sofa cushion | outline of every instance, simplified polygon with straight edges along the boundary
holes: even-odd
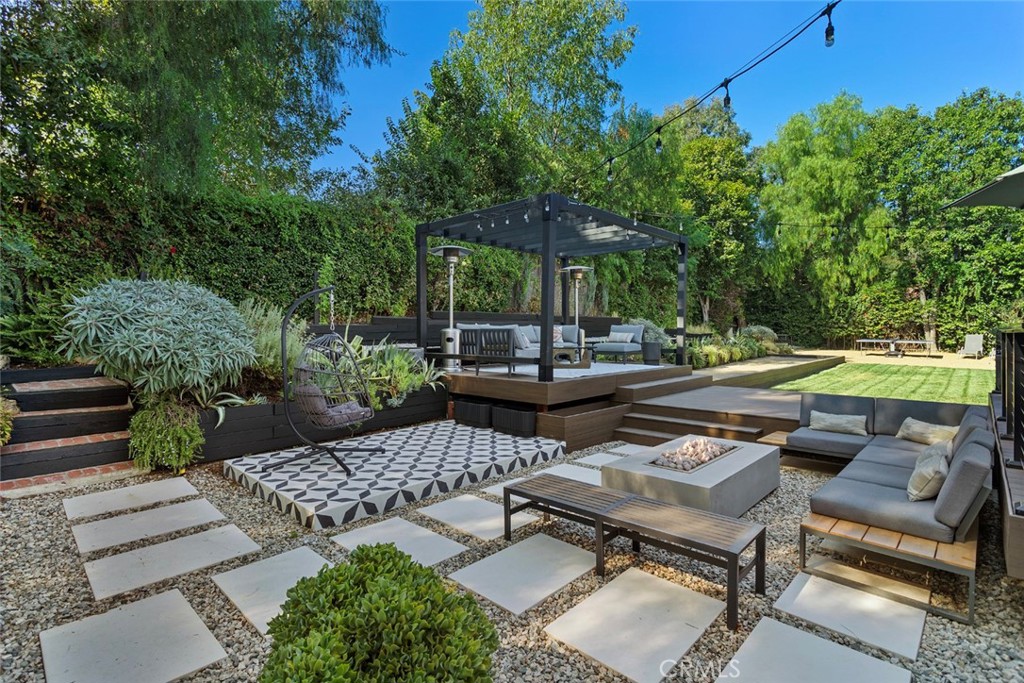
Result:
[[[937,451],[933,452],[927,451],[921,455],[926,456],[919,459],[917,465],[913,471],[906,488],[909,501],[920,501],[935,498],[938,494],[949,472],[949,466],[946,460],[944,448],[941,452]]]
[[[607,337],[608,342],[615,343],[630,343],[632,340],[633,334],[629,332],[610,332]]]
[[[915,467],[930,458],[941,456],[948,464],[952,459],[953,453],[951,440],[947,440],[928,445],[924,449],[918,456],[915,462]]]
[[[975,415],[967,414],[961,422],[957,433],[953,440],[953,451],[958,450],[961,444],[976,430],[989,431],[989,426],[988,421]]]
[[[942,403],[897,399],[875,398],[874,429],[868,429],[876,434],[896,435],[907,417],[911,417],[924,422],[935,424],[955,426],[959,425],[966,409],[962,404]]]
[[[951,466],[959,457],[963,457],[974,451],[967,447],[973,444],[983,447],[990,455],[990,459],[996,447],[996,439],[993,433],[986,430],[972,430],[971,434],[963,441],[958,449],[953,452],[950,461]]]
[[[948,475],[935,501],[934,514],[935,520],[954,528],[958,527],[986,483],[991,473],[992,465],[991,455],[981,444],[966,444],[955,456]]]
[[[866,415],[848,415],[827,413],[811,410],[809,428],[813,430],[866,436]]]
[[[574,346],[578,345],[578,335],[579,327],[575,325],[561,325],[562,335],[562,341],[567,344]]]
[[[871,437],[812,430],[807,427],[802,427],[787,435],[787,445],[798,450],[802,450],[840,457],[856,455],[868,443]]]
[[[904,466],[865,461],[855,460],[844,467],[837,477],[881,485],[903,490],[907,488],[913,470]]]
[[[914,469],[919,453],[915,451],[888,448],[876,446],[873,439],[866,447],[857,454],[854,461],[879,463],[898,466],[907,469],[908,473]]]
[[[813,410],[827,413],[853,415],[865,415],[867,419],[865,428],[868,433],[874,433],[873,425],[874,399],[867,397],[847,396],[827,394],[804,393],[801,397],[800,426],[805,427],[810,424],[810,412]]]
[[[905,489],[837,477],[827,483],[810,498],[810,507],[812,512],[944,542],[951,542],[954,537],[954,529],[936,519],[933,513],[937,502],[933,500],[910,502]]]
[[[520,327],[525,337],[530,344],[539,344],[540,339],[539,336],[539,327],[532,325],[522,325]]]
[[[516,358],[533,359],[540,358],[540,345],[532,345],[525,349],[517,349],[513,352]]]
[[[871,445],[889,449],[903,450],[917,454],[921,453],[927,446],[926,444],[900,439],[890,435],[875,435],[871,441]]]
[[[906,417],[895,437],[897,438],[930,445],[942,441],[948,440],[955,437],[959,427],[925,422],[911,417]]]
[[[636,353],[640,352],[642,348],[640,344],[626,343],[601,342],[594,344],[593,348],[596,353]]]
[[[610,326],[609,334],[619,332],[630,332],[634,337],[628,343],[638,344],[642,343],[642,340],[644,329],[643,325],[614,324]]]

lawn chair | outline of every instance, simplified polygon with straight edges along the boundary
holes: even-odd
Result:
[[[957,353],[962,357],[972,355],[977,359],[983,355],[983,351],[984,339],[982,334],[967,334],[965,338],[965,344]]]

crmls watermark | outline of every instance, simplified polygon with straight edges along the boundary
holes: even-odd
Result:
[[[702,661],[696,661],[684,656],[678,663],[673,660],[664,660],[659,667],[662,677],[667,676],[678,667],[675,676],[680,677],[686,674],[689,679],[715,678],[736,678],[740,676],[740,669],[739,662],[734,659],[726,660],[712,659]]]

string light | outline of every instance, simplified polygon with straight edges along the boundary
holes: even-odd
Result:
[[[717,85],[708,90],[691,104],[665,120],[655,128],[639,138],[631,145],[616,155],[608,158],[583,173],[591,173],[597,170],[601,164],[608,164],[608,182],[613,181],[612,164],[614,159],[624,156],[635,150],[652,137],[660,138],[661,128],[673,123],[703,104],[722,88],[726,90],[723,105],[728,110],[731,106],[731,97],[728,91],[728,84],[746,74],[776,54],[802,34],[821,18],[827,17],[829,24],[826,30],[826,45],[831,46],[834,42],[834,27],[831,22],[832,11],[843,0],[832,0],[821,10],[816,12],[796,26]],[[574,182],[578,182],[583,176],[576,177]],[[658,150],[658,142],[656,138],[656,153]]]
[[[508,215],[506,215],[505,220],[505,225],[509,225],[510,224],[510,220]]]
[[[477,230],[482,232],[483,229],[481,224],[478,221],[477,227],[476,225]]]
[[[656,130],[657,136],[655,146],[655,154],[661,154],[663,149],[663,145],[661,135],[661,125]]]

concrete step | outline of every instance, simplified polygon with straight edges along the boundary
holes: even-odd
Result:
[[[21,443],[64,438],[94,434],[128,430],[132,408],[131,404],[127,402],[118,406],[104,406],[23,412],[14,417],[12,435],[9,443]]]
[[[614,397],[615,401],[629,403],[710,386],[714,380],[710,374],[697,373],[686,376],[668,378],[621,386],[617,387]]]
[[[22,412],[49,411],[102,406],[117,406],[125,404],[128,400],[128,388],[125,382],[104,377],[83,378],[14,383],[10,385],[10,392],[8,397],[16,401]]]
[[[754,441],[764,433],[761,428],[734,424],[726,424],[708,421],[673,417],[636,412],[629,412],[623,418],[622,427],[632,428],[674,434],[673,438],[684,435],[692,434],[745,441]]]
[[[0,480],[9,480],[125,461],[129,460],[128,449],[129,431],[117,431],[104,433],[10,444],[0,448]]]
[[[680,435],[656,431],[627,427],[620,427],[615,430],[614,435],[615,439],[645,446],[655,446],[677,438]]]

